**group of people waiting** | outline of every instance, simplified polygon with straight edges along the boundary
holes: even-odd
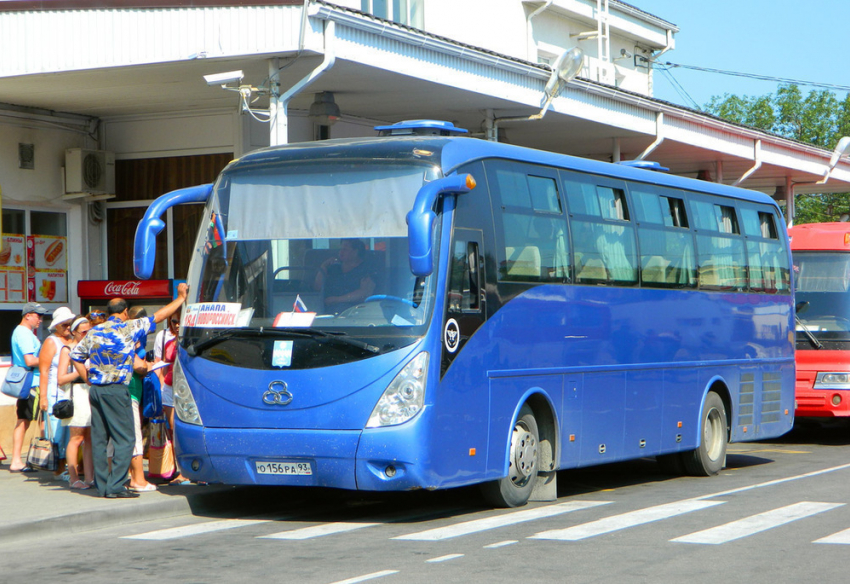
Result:
[[[38,303],[27,303],[22,310],[22,320],[12,334],[12,363],[33,370],[33,388],[28,398],[17,400],[17,416],[9,470],[14,473],[35,472],[22,459],[24,437],[33,419],[45,425],[45,432],[58,447],[59,463],[55,476],[67,479],[71,489],[84,490],[96,488],[99,495],[108,498],[134,498],[142,492],[155,491],[157,486],[147,481],[144,472],[141,406],[142,378],[155,364],[145,359],[147,337],[160,322],[167,320],[169,325],[155,339],[154,361],[162,360],[165,356],[160,348],[166,346],[169,336],[176,337],[179,324],[179,313],[188,293],[188,286],[180,283],[176,298],[149,317],[141,307],[130,308],[124,298],[115,298],[108,302],[106,312],[94,312],[78,317],[66,306],[54,310],[49,328],[51,334],[41,344],[36,333],[48,311]],[[52,416],[53,406],[61,399],[73,400],[73,416],[62,420]],[[173,399],[170,385],[162,384],[163,404],[167,420],[173,430]],[[185,485],[186,479],[179,474],[171,482]]]

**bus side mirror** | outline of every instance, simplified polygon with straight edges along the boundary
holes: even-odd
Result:
[[[433,209],[438,197],[445,194],[463,194],[475,188],[476,183],[472,175],[465,174],[446,177],[425,184],[418,192],[412,209],[406,216],[408,227],[409,260],[411,271],[415,276],[422,277],[430,275],[433,269],[433,243],[432,239],[433,227],[436,215]]]
[[[179,204],[188,203],[206,203],[212,191],[213,184],[207,184],[173,191],[159,197],[151,204],[137,227],[134,243],[134,255],[133,262],[135,275],[140,279],[149,279],[152,275],[154,268],[156,256],[156,238],[165,226],[165,222],[160,218],[169,208]]]

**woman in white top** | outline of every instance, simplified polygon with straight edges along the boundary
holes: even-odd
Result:
[[[39,403],[41,411],[47,413],[51,440],[58,446],[59,463],[55,474],[57,478],[63,476],[65,461],[67,438],[67,429],[60,424],[60,420],[52,416],[52,409],[55,403],[61,399],[67,399],[65,392],[61,390],[58,384],[57,375],[61,351],[70,341],[70,326],[75,316],[68,307],[59,307],[53,314],[53,319],[49,327],[52,334],[46,339],[39,354],[39,370],[40,374],[39,389]]]
[[[89,401],[89,386],[81,382],[80,377],[70,360],[70,350],[83,339],[91,328],[91,322],[85,317],[80,317],[72,322],[70,329],[73,339],[69,345],[61,350],[58,367],[57,380],[60,385],[73,384],[73,395],[74,413],[71,418],[62,420],[62,424],[69,428],[70,434],[66,454],[69,461],[69,482],[72,489],[84,490],[90,488],[94,481],[91,436],[91,409]],[[80,479],[77,463],[81,444],[83,448],[83,460],[84,480]]]

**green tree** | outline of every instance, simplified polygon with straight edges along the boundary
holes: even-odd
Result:
[[[850,135],[850,94],[841,101],[829,90],[813,90],[805,95],[796,84],[780,86],[775,93],[762,96],[740,96],[727,94],[713,97],[705,107],[705,111],[734,123],[745,124],[786,138],[831,150],[842,136]],[[850,212],[850,193],[836,194],[800,195],[795,196],[796,224],[838,221],[841,215]]]

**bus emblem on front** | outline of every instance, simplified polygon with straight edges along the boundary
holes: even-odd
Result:
[[[263,402],[269,405],[278,405],[285,406],[292,402],[294,396],[288,391],[286,382],[277,380],[270,383],[267,390],[262,397]],[[279,389],[275,389],[275,385],[279,387]]]

